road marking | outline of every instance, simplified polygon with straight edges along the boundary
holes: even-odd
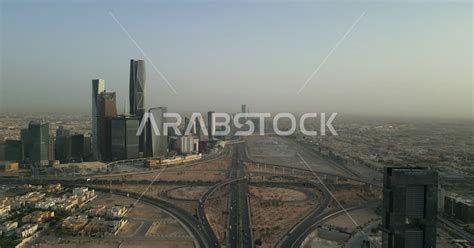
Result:
[[[309,165],[306,161],[300,154],[298,151],[297,154],[301,160],[305,165],[312,173],[318,180],[328,192],[332,198],[339,206],[349,218],[353,223],[355,225],[356,229],[360,230],[360,231],[366,238],[370,242],[372,242],[369,238],[367,234],[363,231],[363,229],[355,220],[349,213],[346,208],[344,208],[342,204],[341,204],[330,190],[323,181],[318,175]]]

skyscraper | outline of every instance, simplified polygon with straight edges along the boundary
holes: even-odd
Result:
[[[242,104],[241,107],[241,113],[247,113],[247,108],[245,104]]]
[[[131,115],[135,115],[141,121],[145,112],[145,85],[146,81],[145,62],[142,60],[136,60],[130,59],[130,80],[129,91],[130,113]],[[139,146],[140,152],[145,152],[145,146],[146,128],[144,133],[143,132],[139,139]]]
[[[196,122],[192,122],[194,123],[191,123],[191,126],[189,134],[194,135],[195,135],[197,130],[196,131],[197,126],[196,128]],[[185,117],[184,127],[183,131],[183,135],[184,135],[186,130],[190,124],[190,119],[189,117]]]
[[[198,120],[194,120],[194,122],[196,130],[195,136],[196,136],[198,140],[201,140],[201,135],[202,129],[199,121]]]
[[[71,136],[70,141],[71,139],[71,159],[76,162],[80,162],[87,161],[90,159],[90,136],[87,134],[76,134]]]
[[[55,136],[51,135],[49,136],[48,149],[48,161],[52,161],[55,160],[55,148],[54,150],[55,142]]]
[[[209,140],[213,140],[212,139],[214,135],[215,130],[216,132],[215,125],[215,121],[214,116],[215,112],[213,111],[209,111],[208,114],[208,132]]]
[[[135,116],[130,116],[120,115],[122,116],[113,117],[111,123],[112,132],[111,143],[111,152],[112,160],[118,160],[138,158],[139,152],[138,145],[139,147],[139,140],[136,135],[139,125],[139,121]]]
[[[436,248],[437,193],[438,175],[436,171],[425,168],[397,167],[386,167],[384,173],[383,202],[383,248]]]
[[[23,145],[25,159],[29,160],[30,156],[30,152],[32,148],[32,141],[31,136],[29,132],[28,128],[23,128],[22,130],[21,128],[20,134]]]
[[[70,154],[71,143],[70,134],[70,130],[66,129],[62,126],[59,126],[56,130],[55,152],[55,159],[60,161],[61,163],[65,163],[69,162],[71,153]]]
[[[5,153],[6,145],[5,141],[1,140],[0,141],[0,161],[4,161],[5,159],[5,155],[6,155]]]
[[[105,81],[102,79],[93,79],[92,82],[92,128],[91,141],[92,151],[94,159],[101,159],[100,156],[99,146],[98,133],[99,111],[98,108],[98,98],[100,93],[104,91],[105,91]]]
[[[159,107],[155,108],[151,108],[149,111],[150,114],[152,114],[155,120],[158,129],[160,133],[160,134],[155,133],[153,129],[151,130],[152,134],[151,136],[152,140],[152,149],[153,153],[152,156],[155,157],[160,156],[164,156],[167,154],[168,150],[168,136],[164,136],[164,125],[165,119],[164,115],[167,111],[167,107]]]
[[[30,136],[32,144],[31,149],[29,152],[29,159],[33,164],[46,165],[48,164],[48,160],[49,150],[48,152],[50,142],[49,135],[49,123],[38,121],[31,121],[28,128],[28,132]]]
[[[98,134],[97,132],[99,146],[100,156],[102,160],[107,161],[111,159],[111,119],[117,116],[116,99],[116,92],[108,92],[104,91],[99,94],[98,101],[98,110],[99,114],[98,125]]]
[[[5,152],[5,160],[7,161],[11,161],[22,162],[24,155],[23,142],[20,140],[14,140],[8,139],[4,142],[6,143]]]

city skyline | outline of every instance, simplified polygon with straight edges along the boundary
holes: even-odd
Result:
[[[131,59],[146,59],[111,18],[109,12],[115,16],[179,93],[175,94],[151,66],[147,71],[147,107],[168,106],[174,111],[238,111],[238,104],[247,103],[255,111],[286,112],[323,111],[354,115],[364,115],[472,118],[471,40],[469,19],[471,15],[469,2],[447,3],[332,3],[199,3],[140,3],[137,8],[147,7],[142,16],[133,11],[125,12],[130,4],[117,6],[101,1],[94,10],[88,4],[75,2],[38,5],[28,1],[17,3],[6,1],[2,3],[3,34],[1,92],[1,112],[72,112],[89,113],[90,104],[90,78],[104,78],[109,88],[117,92],[117,104],[120,113],[128,92],[129,66],[127,61]],[[364,14],[299,95],[297,91],[363,12]],[[29,74],[13,68],[26,68]],[[17,67],[19,61],[24,62],[24,67]],[[34,15],[36,10],[47,15]],[[59,20],[64,21],[58,29]]]
[[[473,1],[342,1],[234,0],[230,1],[184,0],[89,1],[85,0],[0,0],[0,235],[0,247],[69,247],[310,248],[472,248],[474,244],[474,168]]]

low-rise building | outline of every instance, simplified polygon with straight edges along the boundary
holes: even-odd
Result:
[[[59,183],[55,184],[52,184],[47,186],[46,188],[46,192],[61,192],[59,191],[63,190],[63,188],[61,184]]]
[[[1,205],[0,208],[0,217],[3,216],[4,216],[8,215],[11,210],[11,205],[7,205],[9,204],[5,205]]]
[[[77,205],[77,202],[73,201],[65,201],[54,205],[53,210],[63,212],[69,212],[73,210]]]
[[[89,217],[95,217],[104,216],[106,211],[105,210],[105,206],[103,205],[99,205],[92,207],[93,208],[87,210],[86,212]]]
[[[19,163],[17,162],[3,161],[5,162],[0,162],[0,171],[6,171],[4,172],[10,171],[14,171],[19,169]]]
[[[183,154],[187,154],[197,152],[199,149],[199,140],[195,138],[191,135],[187,135],[179,137],[178,136],[177,143],[177,149],[179,153]]]
[[[36,224],[26,224],[16,230],[16,233],[17,237],[21,238],[25,238],[29,237],[35,233],[38,229],[38,225]]]
[[[112,220],[108,220],[110,221],[100,218],[93,218],[84,228],[83,232],[91,236],[102,236],[106,233],[110,233],[114,234],[118,232],[123,226],[127,221],[126,219]]]
[[[50,197],[46,198],[42,201],[35,203],[34,208],[37,209],[47,210],[48,209],[53,209],[56,204],[57,203],[61,201],[61,198],[53,198]]]
[[[80,231],[85,227],[88,222],[88,218],[87,215],[76,215],[74,216],[70,216],[66,218],[63,222],[61,226],[61,230],[64,232],[69,233],[76,233]]]
[[[72,191],[73,195],[77,195],[75,196],[81,195],[87,192],[88,190],[88,188],[86,187],[77,187],[79,188],[74,188]]]
[[[128,210],[126,207],[120,206],[114,206],[112,207],[107,209],[106,212],[106,218],[109,219],[116,219],[124,217],[124,216]]]
[[[474,201],[471,199],[466,199],[456,194],[450,194],[445,196],[444,201],[444,209],[446,214],[455,218],[467,224],[474,223]]]
[[[96,195],[94,190],[90,190],[86,187],[82,187],[78,188],[74,188],[73,191],[73,197],[77,198],[78,202],[78,204],[82,204],[87,202],[95,198]]]
[[[5,222],[0,226],[0,230],[4,233],[5,233],[15,230],[18,226],[18,222],[12,221],[7,221]]]
[[[54,217],[54,212],[52,211],[34,211],[34,212],[27,215],[22,218],[22,222],[27,223],[42,223],[46,220],[52,217]]]

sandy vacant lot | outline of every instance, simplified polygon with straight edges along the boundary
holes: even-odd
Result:
[[[284,188],[278,188],[262,187],[250,186],[249,189],[250,193],[254,196],[263,200],[269,200],[292,201],[298,201],[305,200],[307,197],[305,193],[296,190]]]

